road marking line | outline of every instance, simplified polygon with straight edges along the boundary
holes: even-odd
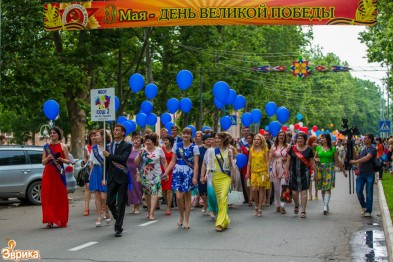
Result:
[[[151,221],[143,224],[138,225],[141,227],[148,226],[149,225],[157,222],[157,220],[153,220],[155,221]]]
[[[85,248],[98,243],[99,242],[89,242],[87,243],[82,245],[69,249],[69,251],[77,251],[81,249]]]

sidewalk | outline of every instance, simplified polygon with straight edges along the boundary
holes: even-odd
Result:
[[[393,261],[393,232],[392,221],[391,219],[389,210],[387,205],[382,183],[381,181],[378,181],[378,196],[381,213],[383,227],[385,235],[386,245],[387,248],[389,261]]]

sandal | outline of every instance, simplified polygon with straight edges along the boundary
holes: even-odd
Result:
[[[258,209],[259,211],[258,207],[255,207],[254,212],[254,216],[257,216],[258,214]]]
[[[44,227],[48,229],[54,228],[53,227],[53,223],[49,223]]]
[[[84,212],[84,216],[89,216],[89,209],[85,209]]]
[[[105,220],[106,224],[110,224],[111,220],[111,218],[108,212],[105,217]]]
[[[294,209],[294,214],[298,214],[298,206],[295,206]]]
[[[301,212],[301,218],[306,218],[306,212]]]
[[[224,229],[220,226],[216,226],[215,229],[217,232],[222,232],[223,230]]]
[[[185,224],[183,228],[186,229],[190,229],[190,226],[188,225],[186,226]]]
[[[183,225],[183,224],[178,222],[177,221],[177,225],[180,229]]]
[[[95,222],[96,227],[101,227],[102,226],[101,219],[102,218],[97,218],[96,223]]]
[[[286,214],[286,212],[285,208],[282,207],[281,210],[281,214]]]
[[[262,211],[260,208],[257,212],[256,216],[258,217],[262,217]]]

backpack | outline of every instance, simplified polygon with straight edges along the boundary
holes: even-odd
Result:
[[[372,165],[374,172],[379,172],[379,171],[382,166],[382,160],[380,158],[376,158],[376,156],[373,157],[369,160]],[[368,153],[366,148],[366,152],[368,155],[369,151]]]

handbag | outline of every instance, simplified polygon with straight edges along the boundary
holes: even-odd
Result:
[[[244,202],[244,198],[243,193],[239,191],[231,190],[228,194],[228,204],[240,204]]]
[[[283,202],[290,203],[292,202],[292,191],[289,185],[282,185],[282,188],[280,200]]]
[[[83,187],[84,187],[86,183],[85,179],[86,175],[88,177],[90,170],[89,171],[89,166],[86,164],[80,171],[78,174],[76,181],[78,186]]]

